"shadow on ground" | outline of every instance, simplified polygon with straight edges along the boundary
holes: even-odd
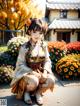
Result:
[[[65,87],[68,86],[80,86],[80,79],[68,80],[63,80],[55,73],[54,72],[55,79],[55,83],[56,85]]]
[[[23,100],[19,100],[15,98],[15,95],[11,95],[11,96],[0,97],[0,99],[7,99],[7,106],[29,106],[31,105],[27,105]],[[35,101],[33,97],[32,99],[33,103],[34,104],[30,106],[37,106],[36,102]]]
[[[70,81],[61,81],[61,83],[62,83],[64,87],[69,86],[80,86],[80,80],[74,80]]]
[[[1,84],[0,87],[0,89],[5,89],[3,88],[8,89],[10,88],[10,84]]]

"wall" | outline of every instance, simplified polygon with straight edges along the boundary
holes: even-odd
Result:
[[[77,41],[77,33],[75,32],[73,33],[71,33],[70,39],[70,43],[71,42]]]
[[[55,31],[55,34],[53,30],[51,30],[49,38],[50,41],[56,41],[57,39],[57,33]]]
[[[74,10],[69,10],[68,13],[67,18],[76,19],[78,18],[78,11]]]
[[[56,18],[60,18],[60,10],[50,10],[50,12],[49,19],[51,23],[53,19]],[[76,19],[78,18],[78,11],[74,10],[68,10],[67,14],[67,18]]]
[[[51,30],[50,33],[49,37],[49,41],[57,41],[57,32],[54,33],[54,30]],[[70,42],[78,41],[77,40],[77,33],[76,32],[72,33],[72,31],[70,37]],[[65,32],[65,30],[60,31],[63,32]],[[67,31],[68,31],[68,30],[67,29]]]
[[[50,13],[49,18],[50,22],[52,22],[54,18],[59,18],[60,14],[59,16],[59,10],[51,10]]]

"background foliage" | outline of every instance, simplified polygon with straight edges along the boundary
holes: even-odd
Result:
[[[25,24],[28,26],[30,23],[30,18],[35,18],[33,17],[37,18],[40,18],[42,16],[41,11],[37,10],[35,6],[34,6],[32,1],[30,0],[0,0],[0,29],[4,30],[8,29],[9,30],[18,30],[22,29]]]

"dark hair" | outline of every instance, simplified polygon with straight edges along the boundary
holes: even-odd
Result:
[[[31,23],[27,31],[27,34],[30,35],[30,32],[32,31],[36,32],[34,31],[39,31],[43,33],[44,35],[47,31],[47,23],[44,21],[40,19],[35,19],[37,18],[33,19],[32,18]]]

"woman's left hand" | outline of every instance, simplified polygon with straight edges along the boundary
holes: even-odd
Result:
[[[47,72],[45,70],[42,74],[42,78],[46,79],[47,77]]]

